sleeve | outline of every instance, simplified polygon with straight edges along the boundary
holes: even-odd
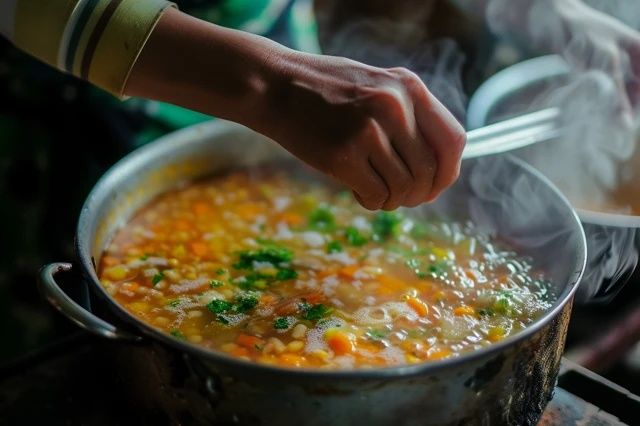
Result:
[[[164,0],[1,0],[0,5],[0,33],[13,42],[18,48],[59,69],[86,80],[121,98],[130,72],[147,40],[163,12],[174,4]]]

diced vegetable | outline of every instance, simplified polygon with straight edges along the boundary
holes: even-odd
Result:
[[[327,207],[320,207],[310,212],[308,219],[308,223],[310,228],[318,231],[325,232],[333,231],[335,228],[335,218],[331,210]]]
[[[434,361],[459,356],[515,334],[542,314],[555,299],[552,283],[526,259],[507,246],[476,228],[473,224],[413,217],[413,212],[367,212],[357,205],[349,192],[346,197],[315,181],[293,179],[287,168],[268,167],[263,170],[236,170],[168,192],[142,209],[130,222],[117,232],[101,258],[98,273],[105,290],[134,316],[178,339],[234,357],[282,367],[334,369],[373,368]]]

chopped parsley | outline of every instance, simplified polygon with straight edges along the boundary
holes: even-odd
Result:
[[[298,277],[298,275],[296,271],[292,269],[288,268],[279,268],[277,273],[276,274],[275,279],[279,281],[284,281],[294,279]]]
[[[154,288],[158,283],[164,279],[164,275],[162,271],[161,271],[157,273],[152,277],[152,284]]]
[[[227,270],[224,268],[220,268],[215,271],[216,275],[223,275],[227,273]]]
[[[497,295],[494,302],[492,308],[495,312],[505,315],[511,315],[513,308],[513,295],[511,291],[507,290],[500,290]]]
[[[439,261],[433,263],[429,265],[428,270],[429,273],[432,277],[437,278],[442,276],[446,274],[447,273],[448,265],[445,261]]]
[[[207,309],[211,312],[215,314],[218,314],[227,312],[232,309],[233,305],[230,302],[218,299],[212,301],[207,305]]]
[[[347,241],[349,245],[358,247],[363,245],[367,243],[367,238],[360,233],[356,227],[350,226],[345,229],[345,236]]]
[[[343,251],[343,248],[341,244],[337,241],[332,241],[327,244],[327,253],[331,254],[332,253],[338,253]]]
[[[223,315],[228,314],[242,314],[251,310],[257,306],[259,299],[259,294],[252,292],[247,292],[237,296],[233,303],[224,300],[218,299],[212,301],[207,305],[207,309],[214,314],[216,314],[216,320],[226,325],[229,324],[229,320]]]
[[[170,331],[170,334],[174,337],[184,340],[185,338],[184,334],[182,333],[177,329],[174,329]]]
[[[149,255],[150,254],[146,253],[139,258],[141,261],[145,261],[148,260],[149,256]]]
[[[398,236],[400,232],[400,226],[404,218],[399,212],[395,212],[379,211],[374,217],[372,221],[372,227],[374,234],[374,238],[377,240],[384,240],[389,238]]]
[[[329,232],[335,229],[335,219],[333,214],[329,208],[323,206],[317,208],[310,213],[308,217],[308,224],[311,229],[323,232]]]
[[[275,329],[282,330],[288,329],[290,325],[290,321],[288,317],[278,317],[273,321],[273,326]]]
[[[302,314],[302,318],[313,321],[318,320],[327,316],[332,312],[332,309],[322,304],[317,304],[313,305],[303,300],[303,302],[298,306]]]
[[[239,261],[234,264],[234,268],[239,269],[249,270],[253,269],[253,262],[268,262],[274,265],[277,265],[291,261],[293,257],[293,253],[290,249],[276,245],[269,245],[259,249],[243,251],[239,253]]]
[[[245,313],[253,309],[258,304],[259,300],[259,295],[254,292],[246,292],[236,297],[235,303],[232,308],[233,312],[238,313]]]
[[[480,316],[492,316],[494,315],[494,311],[490,308],[480,308],[482,309],[478,309],[477,312]]]

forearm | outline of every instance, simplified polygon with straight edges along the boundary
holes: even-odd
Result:
[[[280,73],[281,64],[291,51],[273,41],[254,35],[217,26],[197,19],[175,10],[169,10],[163,15],[140,55],[132,71],[125,89],[125,94],[168,102],[222,118],[241,123],[260,131],[268,109],[267,93]]]

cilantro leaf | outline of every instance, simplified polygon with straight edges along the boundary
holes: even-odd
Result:
[[[214,279],[209,282],[211,288],[220,287],[224,285],[224,282],[220,280],[216,280]]]
[[[152,277],[152,286],[155,287],[158,283],[164,279],[164,275],[162,271],[161,271],[157,273]]]
[[[377,240],[382,240],[397,236],[400,232],[400,225],[404,218],[400,213],[396,212],[379,211],[374,217],[372,221],[372,229]]]
[[[240,295],[236,297],[232,310],[237,313],[245,313],[253,309],[258,304],[259,298],[259,294],[252,292],[248,292]]]
[[[341,244],[337,241],[332,241],[327,244],[327,253],[331,254],[332,253],[338,253],[343,251],[343,248]]]
[[[239,261],[232,266],[237,269],[244,269],[249,270],[253,268],[253,262],[268,262],[276,265],[291,261],[293,257],[293,252],[287,248],[275,245],[269,245],[256,250],[243,251],[239,253]]]
[[[358,247],[363,245],[367,243],[367,238],[362,235],[356,227],[350,226],[345,229],[345,236],[347,240],[348,244]]]
[[[327,316],[332,312],[332,309],[322,304],[318,304],[312,305],[306,302],[304,302],[299,305],[299,307],[302,312],[302,318],[309,320],[318,320]]]
[[[308,217],[308,223],[310,228],[319,231],[327,232],[331,231],[335,229],[335,218],[333,214],[329,208],[324,206],[317,208],[310,213]]]
[[[207,304],[207,309],[211,312],[215,314],[219,314],[225,312],[230,311],[233,305],[229,302],[223,300],[217,299],[216,299]]]
[[[273,321],[273,326],[275,329],[282,330],[289,328],[290,324],[290,322],[289,318],[285,317],[278,317]]]

